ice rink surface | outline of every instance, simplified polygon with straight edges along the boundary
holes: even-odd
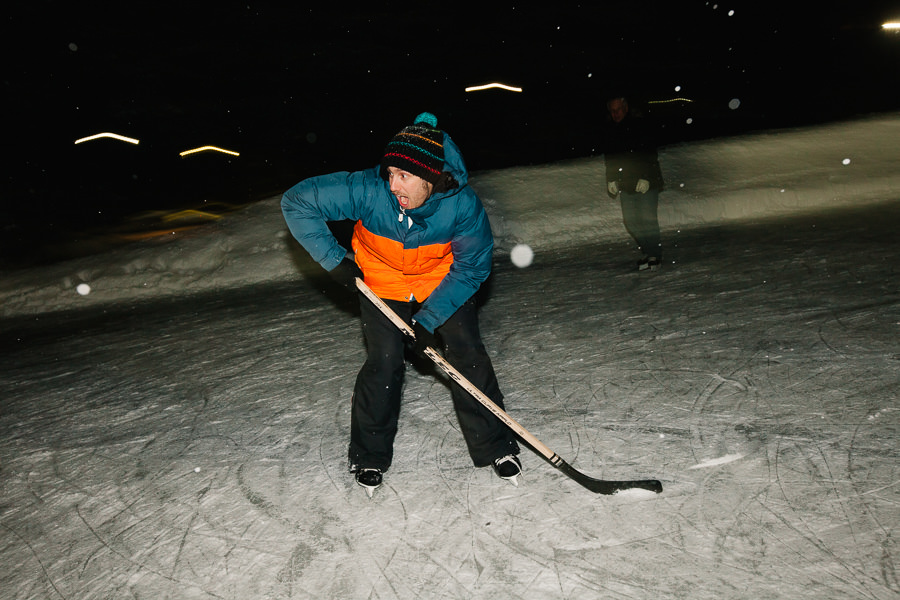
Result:
[[[517,489],[469,463],[444,378],[428,365],[409,364],[394,465],[371,501],[346,470],[350,394],[364,351],[355,300],[327,287],[317,269],[287,242],[274,202],[189,233],[37,270],[4,274],[0,346],[0,598],[17,600],[139,598],[389,599],[790,598],[889,600],[898,596],[900,322],[900,203],[895,195],[855,202],[845,191],[895,189],[865,171],[867,142],[830,134],[835,152],[826,157],[820,138],[799,131],[766,140],[773,149],[800,139],[823,154],[796,153],[811,167],[785,166],[794,179],[780,186],[770,169],[762,191],[748,168],[729,188],[719,170],[677,168],[708,151],[707,166],[728,156],[727,147],[683,148],[663,155],[674,187],[663,195],[665,263],[657,273],[636,273],[636,254],[609,204],[595,206],[594,241],[580,203],[569,213],[559,195],[528,198],[517,216],[499,194],[527,176],[597,172],[588,163],[480,177],[499,242],[494,275],[481,294],[481,327],[512,417],[574,467],[596,478],[660,478],[663,493],[594,496],[528,450],[523,451],[524,473]],[[752,211],[758,198],[787,198],[802,181],[820,205],[762,215]],[[702,202],[727,212],[741,203],[744,218],[679,219]],[[521,241],[535,249],[530,266],[518,269],[502,251]],[[534,233],[553,229],[584,232],[567,241]],[[716,204],[716,195],[742,199],[740,203]],[[289,275],[266,278],[265,265]],[[571,229],[546,221],[573,218]]]

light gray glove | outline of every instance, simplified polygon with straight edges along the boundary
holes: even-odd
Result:
[[[634,190],[638,193],[645,194],[650,188],[650,184],[648,180],[643,179],[639,179]]]
[[[608,190],[609,194],[613,196],[617,195],[619,191],[617,182],[613,181],[609,181],[611,182],[608,182]]]

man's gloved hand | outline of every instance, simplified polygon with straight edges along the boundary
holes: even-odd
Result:
[[[355,278],[364,278],[363,273],[353,259],[347,256],[333,269],[327,273],[336,281],[350,291],[357,291]]]
[[[436,336],[419,323],[413,320],[413,329],[415,337],[413,349],[418,355],[428,358],[425,352],[426,348],[431,347],[438,351],[439,345]]]
[[[643,194],[650,190],[650,184],[648,180],[643,179],[639,179],[636,185],[635,192]]]
[[[617,182],[615,181],[610,181],[607,186],[608,192],[610,196],[614,196],[618,195],[619,191]]]

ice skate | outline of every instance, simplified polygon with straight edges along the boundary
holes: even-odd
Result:
[[[660,260],[656,257],[646,257],[638,262],[638,270],[643,271],[647,270],[654,271],[658,270],[660,265]]]
[[[374,492],[382,483],[383,477],[383,473],[381,469],[373,468],[364,468],[357,470],[355,477],[357,483],[364,488],[366,493],[369,498],[372,498]]]
[[[522,473],[521,463],[517,455],[511,454],[492,460],[492,466],[499,477],[510,482],[517,487],[518,485],[517,477]]]

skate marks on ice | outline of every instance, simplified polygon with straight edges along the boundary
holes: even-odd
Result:
[[[699,464],[698,464],[688,468],[692,470],[695,469],[708,468],[726,464],[740,459],[745,456],[742,454],[730,454],[717,458],[707,460]]]
[[[517,278],[518,302],[535,308],[525,317],[494,296],[485,306],[485,330],[505,333],[488,341],[503,368],[501,384],[516,391],[508,403],[524,423],[540,422],[533,430],[562,456],[578,457],[577,467],[597,477],[644,469],[663,479],[665,490],[659,499],[644,504],[645,516],[664,529],[653,560],[662,582],[673,586],[665,597],[753,596],[894,598],[898,594],[896,525],[900,520],[900,477],[896,441],[900,366],[897,362],[900,301],[896,284],[897,245],[887,228],[858,227],[842,214],[838,224],[820,219],[813,226],[795,220],[681,236],[685,246],[669,254],[674,263],[651,277],[606,270],[604,247],[557,254],[549,267],[523,277],[520,270],[507,269],[503,276]],[[873,258],[860,238],[880,236],[883,254]],[[572,272],[580,273],[580,294],[564,294]],[[716,256],[726,265],[741,264],[739,272],[719,277]],[[544,327],[538,335],[524,335],[540,322]],[[560,275],[559,264],[572,264],[571,270]],[[559,424],[558,438],[545,426]],[[729,251],[747,258],[736,262]]]
[[[167,308],[129,307],[120,315],[64,315],[34,327],[17,324],[0,383],[0,596],[14,598],[585,598],[897,598],[896,526],[899,521],[897,307],[895,244],[879,245],[893,260],[870,260],[871,247],[847,241],[823,225],[811,239],[803,227],[719,230],[713,238],[680,236],[671,264],[649,278],[597,268],[615,263],[621,251],[598,248],[538,257],[529,269],[500,268],[482,312],[482,329],[512,415],[577,469],[595,477],[659,476],[666,491],[650,498],[593,496],[527,450],[518,489],[470,465],[444,382],[410,367],[395,462],[371,501],[346,472],[350,390],[362,356],[358,321],[339,308],[282,288]],[[734,271],[721,277],[721,254]]]
[[[653,465],[666,486],[661,497],[641,504],[640,517],[655,524],[654,537],[643,558],[654,564],[662,597],[741,597],[745,589],[765,597],[894,597],[898,588],[894,565],[897,553],[894,531],[898,516],[897,490],[896,410],[880,410],[873,426],[868,410],[857,413],[831,406],[832,416],[814,411],[809,425],[794,416],[799,408],[772,409],[769,418],[746,418],[732,408],[742,400],[731,389],[719,387],[721,397],[711,394],[702,409],[671,400],[673,390],[656,387],[656,402],[665,397],[667,405],[649,412],[641,398],[639,406],[628,406],[620,398],[641,395],[638,390],[621,386],[614,391],[619,401],[602,400],[607,418],[585,426],[578,437],[567,435],[547,440],[563,453],[601,459],[589,467],[575,463],[586,471],[606,476]],[[795,386],[791,393],[816,398],[824,388]],[[608,532],[618,530],[624,518],[599,517]],[[598,521],[597,514],[575,514],[581,528]],[[571,397],[591,398],[589,386],[583,386],[579,395],[575,386]],[[745,399],[744,406],[761,405],[759,399]],[[856,423],[849,432],[844,426],[844,417]],[[653,379],[640,381],[639,387],[653,386]],[[664,427],[645,424],[653,418]],[[762,390],[766,396],[776,390]]]
[[[311,387],[333,380],[339,365],[311,371],[316,379],[286,369],[297,352],[309,352],[306,363],[315,365],[322,341],[305,336],[302,344],[290,340],[292,328],[303,324],[303,315],[285,312],[284,330],[271,339],[248,311],[243,324],[206,311],[175,312],[169,306],[160,314],[64,317],[51,324],[52,337],[19,332],[16,354],[3,357],[8,368],[0,384],[4,405],[0,420],[3,437],[0,470],[3,544],[0,548],[0,596],[22,598],[104,598],[122,596],[173,598],[261,597],[276,578],[279,562],[292,545],[291,515],[252,490],[247,481],[256,464],[275,465],[297,455],[303,457],[310,438],[295,428],[303,425]],[[278,328],[277,318],[269,317],[263,325]],[[277,377],[286,387],[265,385]]]

